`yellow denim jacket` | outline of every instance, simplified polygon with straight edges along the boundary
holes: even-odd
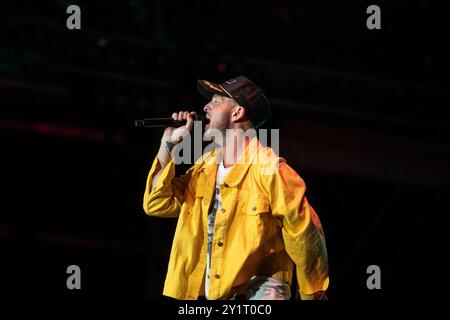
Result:
[[[253,275],[274,277],[291,284],[294,262],[301,299],[322,299],[329,284],[327,254],[324,236],[319,218],[305,197],[306,186],[300,176],[269,148],[262,146],[257,138],[253,138],[246,148],[243,157],[233,166],[220,187],[222,206],[216,214],[211,262],[210,282],[208,299],[228,299],[249,281]],[[214,149],[201,157],[183,176],[175,177],[175,165],[172,159],[164,169],[154,189],[151,189],[153,176],[162,168],[156,157],[148,175],[143,204],[144,210],[149,216],[164,217],[179,217],[173,241],[163,295],[179,299],[197,299],[199,295],[204,295],[204,281],[206,265],[207,241],[207,216],[215,187],[216,175],[220,151]]]

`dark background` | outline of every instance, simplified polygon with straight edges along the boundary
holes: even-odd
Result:
[[[448,64],[446,11],[427,1],[366,2],[362,1],[149,1],[137,0],[105,1],[25,1],[19,0],[0,3],[0,134],[1,138],[0,293],[1,298],[143,298],[160,299],[176,220],[146,217],[141,206],[147,173],[157,150],[162,130],[138,130],[133,127],[134,118],[169,116],[176,110],[201,110],[205,102],[195,89],[198,77],[219,82],[243,73],[262,87],[272,102],[274,115],[268,127],[280,129],[280,153],[308,184],[307,198],[321,217],[327,240],[330,263],[329,299],[397,299],[448,298],[447,227],[450,170]],[[366,268],[373,263],[381,267],[381,290],[371,291],[366,288]],[[366,29],[366,7],[371,4],[380,5],[382,30]],[[66,268],[72,264],[81,266],[81,291],[66,289]],[[66,7],[72,3],[81,7],[81,30],[66,29]]]

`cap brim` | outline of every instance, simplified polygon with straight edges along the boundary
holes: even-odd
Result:
[[[211,100],[214,94],[220,94],[218,95],[228,96],[228,94],[217,84],[209,81],[203,80],[198,80],[197,83],[197,87],[199,91],[206,99]]]

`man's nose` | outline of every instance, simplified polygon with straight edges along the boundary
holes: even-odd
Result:
[[[210,110],[209,107],[209,103],[205,105],[203,110],[205,111],[203,112],[208,112]]]

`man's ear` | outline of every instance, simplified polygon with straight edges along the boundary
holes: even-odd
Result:
[[[241,122],[246,120],[246,112],[245,108],[239,105],[236,105],[233,109],[232,113],[232,117],[235,123],[236,122]]]

